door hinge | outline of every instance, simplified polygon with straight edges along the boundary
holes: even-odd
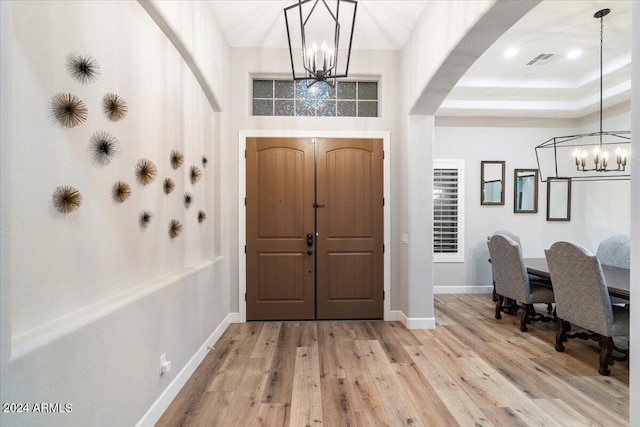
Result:
[[[247,300],[247,294],[245,291],[244,297],[245,303]]]
[[[382,151],[382,158],[385,159],[385,153],[386,152]]]
[[[246,160],[247,154],[247,150],[244,150],[244,157]]]
[[[383,243],[383,253],[385,253],[385,246]]]
[[[247,251],[247,247],[245,244],[244,248],[244,252],[246,255]]]
[[[246,207],[247,203],[247,199],[245,196],[244,200],[244,204]]]
[[[385,199],[384,196],[382,202],[383,200],[383,206],[385,206]]]
[[[383,300],[387,299],[386,298],[386,295],[384,290],[383,292]]]

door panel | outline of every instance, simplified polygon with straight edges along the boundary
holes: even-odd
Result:
[[[316,151],[317,170],[316,174],[317,202],[320,206],[317,210],[317,319],[383,318],[383,165],[381,140],[346,139],[318,139]]]
[[[382,141],[357,139],[317,139],[315,147],[311,139],[287,138],[247,138],[247,252],[247,320],[383,318],[383,214]],[[314,235],[314,245],[307,246],[307,233]]]
[[[315,249],[306,245],[306,234],[314,232],[314,149],[311,139],[277,138],[248,138],[247,143],[247,199],[246,203],[247,221],[247,247],[246,251],[247,269],[247,320],[294,319],[315,319],[315,260],[313,255],[308,255],[306,251]]]

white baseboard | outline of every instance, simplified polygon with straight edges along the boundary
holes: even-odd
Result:
[[[399,321],[408,329],[434,329],[436,324],[435,322],[435,318],[409,318],[400,310],[392,310],[389,312],[389,316],[387,320],[392,321]]]
[[[434,294],[487,294],[492,293],[493,289],[493,285],[478,285],[476,286],[434,286]]]
[[[150,427],[154,426],[166,410],[206,356],[208,352],[208,347],[213,347],[218,340],[230,324],[234,313],[230,313],[226,317],[202,345],[189,361],[148,410],[136,425],[136,427]]]
[[[231,323],[241,323],[240,320],[240,313],[238,312],[233,312],[228,315],[229,321]]]

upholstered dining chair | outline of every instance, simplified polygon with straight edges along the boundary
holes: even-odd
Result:
[[[599,334],[601,346],[599,361],[599,374],[604,375],[610,375],[609,365],[613,363],[612,354],[614,346],[613,336],[629,336],[629,311],[626,307],[613,306],[610,299],[600,262],[596,256],[584,247],[570,242],[555,242],[550,249],[545,251],[555,295],[558,324],[555,349],[560,352],[565,350],[565,344],[571,323]]]
[[[554,293],[551,288],[530,282],[522,256],[520,245],[508,236],[501,234],[496,234],[490,237],[488,244],[496,291],[498,298],[495,310],[495,318],[500,319],[504,298],[512,299],[521,303],[523,312],[521,316],[520,331],[526,332],[531,315],[535,314],[533,303],[543,303],[550,304],[554,302]]]
[[[630,235],[619,234],[618,235],[614,235],[604,240],[599,244],[596,255],[601,264],[622,268],[630,269]]]

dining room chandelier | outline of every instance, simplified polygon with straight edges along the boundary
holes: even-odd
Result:
[[[535,148],[541,181],[545,182],[550,178],[570,178],[574,180],[592,181],[601,180],[630,180],[630,150],[631,142],[630,131],[603,131],[603,56],[604,34],[604,17],[609,14],[610,9],[602,9],[594,14],[594,18],[600,19],[600,94],[599,117],[599,131],[595,132],[551,138]]]
[[[347,78],[351,53],[357,6],[357,0],[298,0],[296,4],[286,7],[284,11],[292,70],[293,80],[305,80],[309,86],[322,81],[333,87],[337,78]]]

